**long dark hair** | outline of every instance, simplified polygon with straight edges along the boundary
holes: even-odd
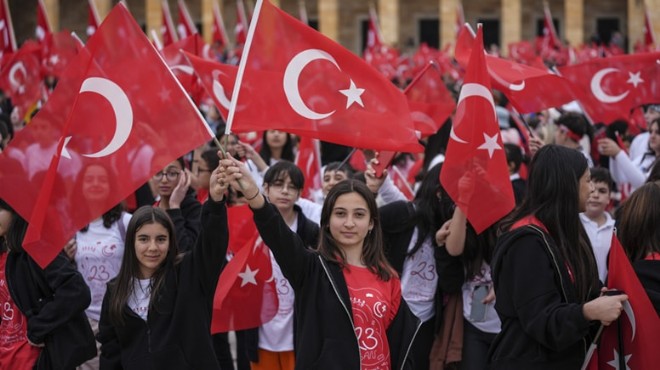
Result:
[[[152,276],[150,285],[151,289],[150,309],[163,286],[166,272],[174,266],[179,260],[174,225],[166,212],[157,207],[143,206],[136,210],[129,223],[126,232],[125,249],[120,270],[114,283],[114,293],[110,302],[110,318],[115,325],[123,325],[122,311],[128,300],[133,293],[134,282],[139,276],[139,262],[136,255],[135,245],[137,232],[146,224],[160,224],[167,230],[169,238],[169,246],[166,258]]]
[[[390,281],[388,280],[397,274],[386,259],[383,248],[383,239],[377,206],[374,196],[364,183],[353,179],[348,179],[340,182],[331,189],[325,199],[322,210],[320,224],[320,237],[318,251],[325,259],[338,264],[345,268],[346,264],[346,256],[342,249],[338,247],[329,229],[330,219],[337,199],[342,195],[350,193],[356,193],[364,199],[367,204],[370,218],[373,224],[372,230],[365,236],[362,252],[362,261],[370,271],[377,275],[382,281]]]
[[[11,213],[11,220],[9,225],[4,225],[2,226],[8,230],[3,238],[5,240],[0,240],[0,251],[3,252],[9,251],[16,252],[22,252],[23,248],[22,245],[29,223],[13,209],[4,199],[0,199],[0,209],[5,210]]]
[[[292,135],[286,131],[286,142],[282,150],[281,159],[290,161],[294,162],[295,158],[294,149],[294,143]],[[266,163],[268,165],[270,165],[270,161],[272,157],[272,152],[270,147],[267,141],[267,132],[270,130],[265,130],[262,135],[262,144],[259,153],[262,158]]]
[[[587,161],[583,154],[576,150],[556,145],[546,145],[541,148],[532,159],[528,179],[528,190],[520,206],[508,217],[501,224],[500,231],[508,231],[516,221],[529,216],[535,216],[546,228],[549,234],[555,242],[561,255],[574,275],[574,279],[580,299],[586,301],[598,286],[596,263],[590,243],[579,217],[579,186],[580,179],[588,168]]]
[[[644,259],[649,253],[656,252],[660,253],[660,186],[654,183],[647,183],[633,192],[631,196],[625,201],[620,210],[618,220],[618,237],[629,258],[633,261]]]

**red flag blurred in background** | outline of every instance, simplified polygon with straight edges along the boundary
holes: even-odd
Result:
[[[300,196],[310,200],[314,200],[313,195],[317,192],[321,190],[322,186],[321,160],[320,151],[320,144],[318,140],[307,137],[301,137],[299,142],[297,156],[296,154],[295,163],[301,170],[304,176],[305,182]]]
[[[476,231],[480,233],[512,210],[515,203],[506,160],[492,96],[483,45],[483,30],[479,26],[458,101],[456,112],[440,180],[450,197],[463,212]]]
[[[177,79],[195,102],[200,102],[202,97],[203,91],[202,87],[198,84],[198,79],[189,63],[180,51],[181,50],[200,57],[205,57],[205,43],[199,34],[196,33],[190,36],[179,40],[162,49],[161,53],[165,62]]]
[[[41,88],[42,84],[40,62],[41,45],[32,40],[25,42],[17,52],[9,56],[7,60],[3,61],[3,67],[0,71],[0,87],[11,99],[13,105],[19,107],[21,115],[25,114],[41,97]]]
[[[238,68],[237,67],[205,59],[184,51],[183,53],[188,60],[206,93],[210,96],[223,119],[226,123],[230,106],[230,102],[231,96],[227,96],[233,91]]]
[[[43,41],[47,35],[52,34],[52,29],[49,21],[47,16],[45,4],[44,4],[43,0],[38,0],[37,5],[37,23],[35,33],[35,35],[38,41]]]
[[[452,114],[456,106],[454,98],[445,85],[438,66],[435,62],[429,62],[408,86],[404,92],[407,98],[415,128],[423,137],[436,133],[439,129]]]
[[[21,141],[34,140],[26,149],[26,162],[21,175],[5,176],[5,163],[9,158],[2,154],[0,185],[0,196],[15,208],[30,224],[24,243],[25,250],[43,267],[51,261],[75,232],[124,199],[170,162],[210,139],[212,135],[203,119],[125,7],[120,2],[109,14],[101,26],[63,74],[53,94],[28,127],[18,133],[10,145],[22,146]],[[103,185],[108,191],[99,193],[98,206],[93,210],[86,206],[88,201],[78,187],[88,174],[87,169],[93,166],[104,171]],[[151,157],[137,155],[145,147],[158,154]],[[134,166],[145,164],[149,171],[133,171]],[[28,181],[32,187],[15,190]]]

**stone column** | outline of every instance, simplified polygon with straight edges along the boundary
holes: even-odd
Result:
[[[156,35],[160,38],[160,31],[162,24],[162,5],[160,0],[145,0],[145,16],[146,32],[149,39],[152,39],[152,30],[154,30]]]
[[[501,41],[500,51],[504,56],[508,55],[508,45],[511,43],[520,41],[522,38],[522,9],[521,0],[502,0],[501,5],[502,22]]]
[[[384,43],[386,44],[396,46],[399,42],[399,29],[400,25],[399,8],[399,0],[380,0],[378,3],[378,11],[380,27]]]
[[[219,0],[201,0],[201,25],[202,29],[200,30],[202,34],[203,38],[206,43],[211,43],[212,39],[212,30],[213,16],[213,5]],[[222,14],[222,0],[218,3]]]
[[[561,35],[562,40],[568,40],[569,44],[576,47],[584,43],[585,42],[584,31],[584,0],[564,0],[564,31]]]
[[[650,19],[653,29],[656,41],[656,47],[660,46],[660,0],[645,0],[646,5],[649,13]]]
[[[318,0],[319,28],[321,33],[333,40],[339,43],[339,34],[340,0]]]
[[[60,0],[44,0],[44,3],[48,19],[53,32],[57,32],[59,29],[59,20]]]
[[[108,13],[112,7],[112,3],[111,0],[93,0],[94,3],[96,7],[100,21],[104,21],[103,20]]]
[[[456,21],[458,5],[458,0],[438,0],[440,12],[439,16],[440,22],[440,46],[441,48],[448,43],[454,45],[456,36]],[[450,47],[450,53],[453,54],[454,48]]]

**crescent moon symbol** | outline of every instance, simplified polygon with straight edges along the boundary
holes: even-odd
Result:
[[[635,316],[629,301],[625,301],[621,303],[623,306],[623,310],[626,314],[631,324],[632,332],[632,339],[630,340],[634,340],[635,335],[636,331],[636,321]]]
[[[316,120],[327,118],[333,114],[335,110],[328,113],[319,113],[314,111],[307,107],[303,101],[299,91],[298,84],[299,77],[303,69],[311,62],[315,60],[327,60],[334,64],[337,68],[341,70],[336,61],[332,56],[323,50],[315,49],[307,49],[294,56],[289,63],[285,71],[283,81],[283,86],[287,100],[294,111],[298,114],[306,118]]]
[[[19,61],[19,62],[12,65],[10,69],[8,74],[8,78],[10,83],[15,89],[19,89],[19,90],[23,88],[23,86],[19,81],[18,83],[17,77],[16,75],[18,71],[22,71],[22,73],[24,77],[27,75],[27,71],[23,63]]]
[[[628,95],[629,91],[616,96],[608,95],[603,91],[601,86],[602,80],[607,74],[618,71],[618,69],[614,68],[604,68],[596,73],[591,80],[590,86],[593,95],[600,101],[604,103],[615,103],[620,101]]]
[[[95,153],[82,155],[91,158],[98,158],[110,155],[118,150],[126,141],[131,133],[133,122],[133,114],[130,102],[127,96],[121,88],[114,82],[105,78],[95,77],[89,77],[83,83],[80,89],[79,93],[88,92],[96,93],[104,97],[111,105],[115,116],[116,124],[115,134],[109,144],[101,150]],[[71,135],[65,139],[65,144],[62,150],[62,156],[70,158],[66,149],[66,144],[71,139]]]
[[[492,95],[489,89],[484,86],[480,84],[474,83],[467,83],[462,86],[458,101],[457,102],[457,108],[461,103],[461,102],[469,97],[475,96],[483,98],[490,103],[492,110],[494,118],[497,119],[495,111],[495,107]],[[454,130],[453,125],[450,131],[450,138],[460,143],[466,144],[468,142],[464,140],[457,136]]]
[[[178,64],[180,65],[175,65],[169,68],[173,71],[178,70],[186,74],[191,75],[195,72],[194,71],[192,67],[185,65],[184,65]]]
[[[523,80],[520,82],[516,84],[511,84],[502,78],[491,69],[489,68],[488,70],[491,77],[498,82],[498,83],[512,91],[522,91],[525,87],[525,81]]]
[[[223,86],[218,80],[218,76],[223,75],[227,75],[222,72],[218,70],[213,70],[212,74],[213,80],[213,93],[218,101],[225,109],[229,110],[230,106],[230,101],[227,97]]]

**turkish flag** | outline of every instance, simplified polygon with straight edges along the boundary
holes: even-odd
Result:
[[[354,54],[266,1],[258,1],[250,29],[251,36],[239,67],[244,73],[234,90],[231,102],[239,107],[230,112],[227,127],[228,131],[241,132],[277,129],[303,136],[314,137],[326,141],[353,147],[408,152],[420,152],[422,148],[417,141],[405,96],[391,83]]]
[[[81,46],[80,42],[72,36],[69,31],[64,30],[56,33],[50,33],[46,35],[42,45],[41,58],[42,68],[45,75],[51,74],[59,78],[63,71],[76,56]]]
[[[495,111],[483,47],[483,29],[479,27],[476,40],[467,67],[464,83],[461,90],[446,153],[446,158],[440,176],[440,180],[450,197],[465,214],[478,234],[510,212],[515,204],[505,154]]]
[[[408,86],[404,92],[407,98],[415,128],[422,136],[426,136],[436,133],[438,130],[452,114],[456,106],[455,100],[447,88],[442,78],[438,65],[433,62],[429,62]]]
[[[197,82],[198,79],[188,61],[180,51],[181,50],[197,56],[206,58],[206,45],[199,34],[195,33],[188,37],[182,38],[178,41],[171,44],[160,51],[165,62],[185,90],[190,94],[194,101],[198,102],[201,100],[202,90],[201,86]]]
[[[16,52],[18,49],[16,42],[15,37],[11,15],[8,4],[8,0],[0,0],[0,24],[4,25],[0,29],[0,57],[4,57],[8,54]]]
[[[301,197],[313,200],[313,195],[315,191],[319,191],[322,187],[321,159],[320,152],[320,145],[318,140],[308,137],[301,137],[298,146],[298,151],[295,159],[295,163],[301,170],[305,178],[304,187],[302,190]]]
[[[177,29],[180,40],[186,38],[199,33],[191,17],[184,0],[178,0],[177,4],[178,6],[178,18]]]
[[[86,31],[88,37],[92,36],[97,30],[101,22],[94,0],[88,0],[88,25]]]
[[[560,73],[571,82],[576,97],[580,102],[584,110],[594,123],[600,122],[608,124],[618,119],[628,119],[633,108],[646,104],[657,103],[660,89],[660,52],[654,53],[643,53],[595,59],[585,63],[566,66],[559,68]]]
[[[0,88],[12,99],[12,103],[20,109],[21,115],[25,114],[31,106],[35,104],[41,97],[41,87],[40,60],[41,46],[34,41],[30,40],[25,42],[18,52],[11,55],[7,61],[3,63],[3,67],[0,71]]]
[[[599,369],[653,369],[660,364],[660,333],[660,319],[630,263],[617,237],[613,234],[609,257],[607,285],[609,289],[617,289],[628,295],[629,299],[624,305],[624,309],[618,321],[605,328],[602,334],[598,354]]]
[[[400,171],[397,166],[391,166],[389,173],[394,184],[410,202],[413,200],[415,195],[413,190],[409,183],[407,182],[407,178]]]
[[[238,68],[233,66],[202,58],[194,55],[188,52],[182,52],[187,58],[194,71],[206,92],[212,99],[215,105],[225,122],[227,121],[228,114],[230,107],[230,102],[231,96],[227,96],[233,91]]]
[[[244,45],[247,39],[248,27],[248,21],[246,13],[245,6],[243,0],[237,0],[237,12],[236,23],[234,31],[236,46]]]
[[[270,252],[259,236],[257,229],[252,220],[251,212],[247,205],[228,208],[228,219],[230,236],[229,241],[229,252],[234,254],[220,276],[214,297],[211,329],[212,333],[224,332],[256,328],[269,321],[275,316],[278,310],[278,301],[275,283],[273,275]]]
[[[546,69],[540,69],[489,55],[485,56],[492,86],[504,94],[519,113],[529,113],[538,112],[551,107],[558,107],[575,99],[570,82],[562,77],[550,72]],[[455,55],[457,60],[461,65],[466,66],[472,49],[476,45],[473,32],[468,24],[461,29],[456,47]]]
[[[52,29],[49,22],[46,11],[45,5],[43,0],[38,0],[37,5],[37,23],[35,33],[37,40],[42,41],[46,38],[47,35],[52,34]]]
[[[223,49],[229,48],[229,41],[227,33],[219,6],[217,2],[213,2],[213,19],[211,33],[212,31],[212,42],[216,44]]]
[[[548,49],[559,49],[563,47],[562,43],[557,34],[547,1],[544,3],[544,18],[542,42],[541,46],[543,50]]]
[[[162,0],[161,4],[162,18],[161,34],[163,46],[167,46],[177,41],[178,39],[176,31],[173,22],[171,14],[169,7],[168,1]]]
[[[112,11],[64,73],[49,100],[26,128],[18,133],[10,145],[21,146],[27,139],[34,142],[25,150],[27,159],[26,167],[21,176],[5,176],[5,165],[1,164],[0,196],[13,206],[30,224],[24,243],[25,250],[43,267],[47,265],[75,232],[127,197],[168,163],[207,141],[213,136],[204,120],[124,6],[121,2]],[[94,174],[109,191],[104,192],[98,187],[82,192],[82,183]],[[28,180],[32,187],[15,190]]]
[[[656,42],[654,32],[648,9],[644,5],[644,13],[645,19],[643,32],[644,34],[644,45],[647,50],[654,50]]]

